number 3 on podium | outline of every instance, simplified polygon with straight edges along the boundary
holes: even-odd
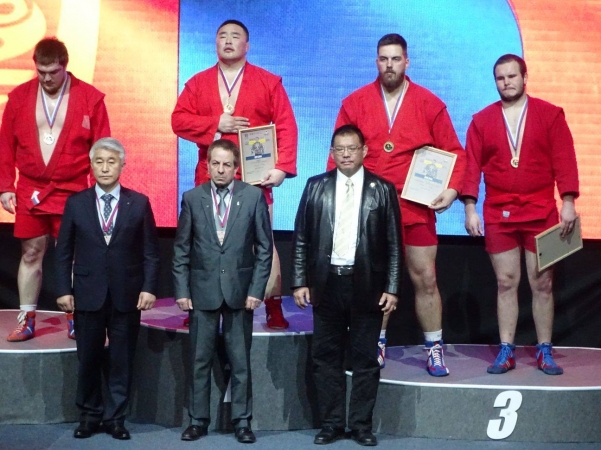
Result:
[[[513,432],[516,425],[518,416],[517,411],[520,407],[522,403],[522,394],[518,391],[504,391],[497,396],[494,403],[494,408],[502,408],[498,415],[504,419],[493,419],[488,422],[487,434],[490,439],[498,440],[508,438]]]

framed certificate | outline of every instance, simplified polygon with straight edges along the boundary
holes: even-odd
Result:
[[[268,171],[274,168],[277,161],[277,145],[275,124],[270,125],[243,129],[239,131],[239,140],[241,155],[241,163],[240,167],[242,180],[250,184],[260,184],[266,176]]]
[[[535,236],[538,266],[540,272],[575,252],[583,248],[583,244],[581,230],[580,217],[577,217],[574,227],[570,234],[562,238],[561,235],[561,224],[556,225]]]
[[[414,152],[413,158],[410,167],[400,198],[426,205],[430,205],[435,198],[442,193],[443,190],[447,189],[449,182],[457,156],[455,154],[428,146],[424,146]]]

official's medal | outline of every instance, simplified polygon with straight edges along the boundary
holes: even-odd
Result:
[[[217,230],[217,234],[219,242],[222,246],[224,239],[225,235],[225,231],[221,230]]]
[[[48,133],[44,133],[44,137],[43,140],[45,144],[50,145],[54,144],[55,140],[54,136],[53,135]]]
[[[514,168],[518,168],[519,162],[519,158],[517,157],[513,157],[511,160],[511,166]]]
[[[389,153],[393,151],[394,149],[394,145],[391,141],[387,141],[384,145],[383,147],[385,151],[385,152]]]

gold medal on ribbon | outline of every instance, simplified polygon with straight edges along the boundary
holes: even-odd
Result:
[[[391,141],[387,141],[384,145],[383,148],[385,151],[385,152],[389,153],[393,151],[394,149],[394,145]]]
[[[232,106],[229,102],[229,100],[224,107],[224,113],[231,115],[233,114],[234,110],[233,104]]]
[[[512,167],[514,168],[518,168],[519,162],[519,158],[517,157],[513,157],[510,162]]]

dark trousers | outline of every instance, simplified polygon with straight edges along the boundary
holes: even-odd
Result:
[[[223,317],[222,329],[226,352],[231,368],[231,400],[232,422],[234,428],[250,426],[250,422],[252,418],[252,386],[250,362],[250,352],[252,340],[253,318],[253,312],[245,309],[232,309],[224,302],[219,309],[207,311],[192,309],[190,316],[190,330],[192,365],[192,380],[190,389],[189,408],[190,423],[194,425],[206,426],[210,425],[210,408],[211,374],[214,359],[216,352],[219,333],[220,318]]]
[[[80,411],[80,420],[98,423],[102,420],[106,423],[123,423],[128,404],[131,386],[134,357],[140,323],[140,311],[122,312],[115,309],[108,295],[103,307],[97,311],[77,311],[77,305],[74,314],[74,325],[76,334],[77,354],[79,363],[76,404]],[[102,394],[102,375],[104,371],[108,399],[103,403]],[[107,335],[109,342],[108,353],[104,349]]]
[[[348,427],[353,430],[372,430],[372,417],[379,383],[380,369],[377,359],[378,341],[383,317],[383,313],[362,311],[353,306],[353,275],[345,276],[329,274],[322,302],[313,308],[314,328],[312,350],[313,370],[322,425],[338,428],[344,428],[346,423],[346,377],[343,366],[347,331],[350,342],[350,357],[353,373],[349,408]]]

